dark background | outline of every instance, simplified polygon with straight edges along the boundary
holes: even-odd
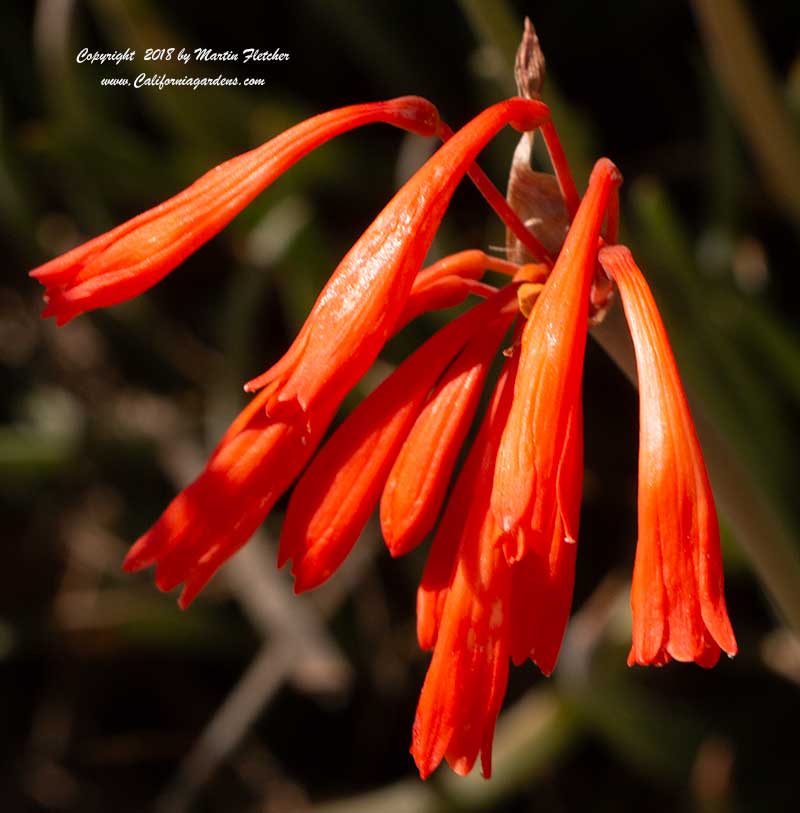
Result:
[[[607,154],[623,170],[623,231],[653,283],[694,401],[732,446],[797,556],[796,464],[800,366],[797,320],[800,188],[786,182],[800,157],[800,4],[752,4],[748,25],[771,72],[765,78],[794,137],[777,144],[775,119],[760,122],[768,142],[760,151],[736,100],[758,106],[760,87],[743,58],[736,82],[723,82],[689,2],[588,3],[410,2],[176,3],[48,0],[4,3],[0,16],[0,237],[5,265],[0,282],[0,481],[4,558],[0,574],[0,809],[12,811],[260,811],[329,810],[356,811],[789,810],[797,799],[800,649],[780,621],[736,534],[723,527],[728,602],[741,654],[709,671],[676,663],[660,670],[628,669],[628,587],[635,545],[637,400],[632,387],[596,345],[589,348],[585,378],[586,478],[574,616],[554,678],[545,680],[532,665],[513,671],[496,746],[496,778],[459,780],[444,769],[423,786],[407,753],[415,705],[428,660],[415,646],[413,608],[425,550],[392,562],[373,532],[329,584],[308,596],[293,598],[288,577],[271,566],[285,502],[281,502],[256,537],[185,614],[154,588],[150,573],[128,578],[118,568],[126,550],[191,476],[242,403],[241,384],[281,356],[337,261],[431,147],[381,126],[353,132],[306,158],[164,282],[135,302],[80,317],[62,330],[38,320],[40,292],[26,270],[168,197],[209,168],[315,113],[346,104],[413,93],[430,98],[454,128],[513,91],[509,65],[525,13],[535,22],[549,65],[546,95],[582,189],[593,158]],[[167,64],[142,62],[145,47],[282,48],[289,62],[177,67],[178,74],[264,76],[264,89],[130,89],[100,87],[100,77],[166,71]],[[432,253],[502,244],[504,230],[466,183],[457,193]],[[494,141],[480,162],[502,188],[516,138],[510,131]],[[417,323],[387,349],[381,370],[403,358],[440,320]],[[134,66],[76,65],[81,47],[101,51],[137,49]],[[785,158],[785,171],[764,170],[764,153]],[[739,45],[722,27],[719,46],[736,56]],[[779,544],[765,532],[755,544]]]

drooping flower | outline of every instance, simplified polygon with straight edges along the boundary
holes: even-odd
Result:
[[[550,505],[545,534],[535,543],[522,542],[528,553],[513,564],[510,612],[513,620],[511,627],[510,655],[516,666],[529,659],[537,664],[543,674],[550,675],[555,668],[570,613],[572,602],[583,477],[583,440],[581,403],[579,398],[569,418],[559,473],[561,485],[557,504]],[[524,528],[517,532],[526,533]]]
[[[456,460],[475,413],[486,376],[511,320],[503,318],[489,322],[486,329],[472,339],[442,377],[417,418],[392,467],[381,497],[381,529],[388,548],[393,556],[403,555],[417,545],[433,527],[438,516]],[[548,272],[546,267],[533,265],[518,267],[509,262],[486,257],[480,252],[463,252],[435,264],[416,280],[420,285],[426,284],[425,300],[430,303],[439,295],[449,304],[449,294],[461,294],[460,276],[454,276],[453,271],[474,276],[485,268],[513,274],[514,280],[520,284],[516,291],[518,297],[530,281],[545,278]],[[469,279],[461,281],[465,289],[478,290],[466,285]]]
[[[490,405],[435,537],[418,596],[418,637],[423,648],[435,648],[420,697],[413,730],[411,751],[423,780],[445,759],[455,772],[464,775],[470,771],[480,751],[484,777],[491,776],[491,751],[495,724],[505,692],[508,675],[511,628],[516,622],[510,613],[512,570],[505,558],[500,541],[503,534],[490,509],[489,504],[495,457],[512,399],[516,359],[507,361]]]
[[[577,528],[571,527],[566,494],[570,486],[566,479],[565,455],[570,418],[578,414],[577,403],[580,398],[583,360],[588,326],[589,296],[602,224],[610,195],[622,180],[619,172],[609,160],[602,159],[595,165],[588,187],[552,272],[526,324],[522,337],[520,368],[516,379],[514,399],[498,452],[491,500],[492,508],[499,525],[515,538],[506,544],[509,560],[517,560],[532,548],[544,553],[550,546],[551,510],[558,505],[567,539],[577,539]]]
[[[314,452],[336,411],[337,404],[321,404],[306,412],[279,419],[268,417],[264,409],[267,392],[255,397],[233,423],[194,482],[176,496],[155,524],[132,546],[125,559],[124,569],[132,573],[156,563],[156,585],[166,592],[184,582],[179,604],[185,609],[223,563],[247,542]]]
[[[436,522],[458,454],[474,417],[485,380],[500,343],[512,320],[513,314],[508,318],[495,319],[469,342],[450,366],[416,419],[391,469],[381,496],[380,513],[382,534],[392,555],[398,556],[408,552],[421,542]]]
[[[217,166],[174,197],[30,272],[46,287],[44,317],[53,316],[61,326],[82,312],[119,303],[135,296],[150,288],[223,228],[253,199],[291,166],[315,148],[336,136],[369,123],[383,122],[427,136],[435,134],[439,123],[436,108],[421,97],[403,97],[389,101],[355,105],[320,114],[293,127],[257,148]]]
[[[632,586],[633,642],[628,663],[661,665],[671,659],[694,662],[709,668],[717,662],[721,649],[732,656],[738,651],[725,604],[718,519],[702,453],[666,331],[649,288],[627,247],[615,246],[602,249],[599,255],[600,263],[619,289],[635,349],[640,399],[639,481],[638,501],[639,533]]]
[[[488,269],[512,276],[518,273],[520,266],[511,262],[487,255],[482,251],[472,249],[444,257],[419,273],[415,279],[403,313],[398,320],[398,330],[425,312],[451,307],[462,303],[470,293],[480,296],[490,295],[495,289],[479,280]],[[548,265],[527,265],[526,279],[545,279],[549,272]]]

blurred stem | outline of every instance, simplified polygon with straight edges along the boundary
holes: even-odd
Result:
[[[785,620],[796,632],[800,632],[800,555],[794,542],[753,480],[751,474],[699,404],[693,401],[692,409],[703,449],[716,499],[737,540],[746,551],[759,578]],[[604,322],[593,330],[593,336],[636,387],[637,382],[634,353],[621,310],[614,307]]]
[[[800,141],[747,11],[739,0],[693,0],[694,9],[713,65],[755,154],[756,160],[774,197],[796,223],[800,225]]]

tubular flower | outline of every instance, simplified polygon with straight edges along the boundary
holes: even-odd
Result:
[[[621,175],[610,161],[602,158],[595,166],[585,195],[551,274],[526,324],[522,337],[520,367],[516,379],[514,399],[498,452],[491,498],[492,509],[500,526],[515,538],[506,543],[506,551],[510,561],[518,559],[533,548],[544,554],[550,543],[548,526],[552,527],[551,514],[554,506],[558,506],[567,540],[577,539],[577,527],[572,527],[565,493],[569,488],[565,458],[570,417],[578,415],[584,353],[588,326],[589,297],[601,227],[611,193],[621,182]],[[573,431],[582,432],[582,428],[574,427]]]
[[[598,257],[604,269],[618,286],[635,349],[640,396],[639,484],[638,500],[639,532],[632,587],[633,641],[628,663],[663,665],[672,658],[711,667],[717,662],[721,649],[732,657],[738,649],[726,610],[718,522],[713,498],[699,443],[670,345],[653,296],[627,248],[616,246],[603,249]]]
[[[564,449],[560,465],[559,477],[564,484],[559,493],[558,504],[550,507],[546,534],[543,538],[547,546],[529,544],[530,552],[515,563],[512,569],[511,614],[513,621],[511,628],[510,654],[515,665],[519,665],[529,658],[538,665],[543,674],[550,675],[555,667],[571,608],[577,548],[576,543],[580,514],[583,474],[583,451],[582,410],[579,398],[569,417]]]
[[[424,649],[434,645],[434,653],[420,697],[413,731],[411,751],[422,778],[427,778],[444,757],[455,772],[464,775],[470,771],[480,751],[484,777],[491,776],[491,750],[495,724],[506,689],[509,667],[510,628],[517,622],[509,613],[513,575],[499,543],[503,534],[489,508],[489,503],[495,456],[511,402],[516,362],[507,362],[482,425],[433,544],[418,597],[418,633]]]
[[[383,122],[424,135],[434,135],[438,125],[438,113],[430,103],[418,97],[404,97],[388,101],[349,106],[318,115],[293,127],[257,148],[217,166],[174,197],[30,272],[46,288],[44,298],[47,304],[42,316],[53,316],[61,326],[82,312],[123,302],[150,288],[223,228],[248,204],[287,169],[311,151],[335,136],[369,123]]]
[[[499,345],[511,322],[510,317],[494,319],[482,332],[475,335],[449,367],[415,421],[394,463],[381,496],[380,512],[382,533],[392,556],[398,556],[408,552],[421,542],[434,525],[442,504],[456,458],[474,417],[484,382]]]
[[[179,603],[185,609],[210,579],[218,567],[246,543],[312,455],[332,419],[336,406],[321,406],[307,413],[298,413],[283,421],[267,417],[264,408],[265,397],[259,394],[240,414],[218,445],[198,478],[175,498],[152,528],[133,545],[124,560],[124,570],[134,572],[157,562],[156,585],[166,592],[185,582]]]

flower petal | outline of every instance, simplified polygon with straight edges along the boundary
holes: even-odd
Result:
[[[505,363],[477,436],[459,474],[432,543],[417,595],[417,637],[422,650],[431,650],[436,642],[443,611],[454,570],[460,541],[464,533],[469,512],[465,507],[471,506],[480,482],[493,475],[497,446],[510,408],[519,356],[515,355]]]
[[[421,693],[414,725],[411,751],[423,780],[433,771],[444,757],[456,773],[468,774],[481,750],[484,776],[490,776],[492,738],[496,719],[506,688],[509,664],[509,645],[511,573],[499,543],[501,532],[490,509],[489,501],[493,470],[492,463],[511,401],[514,361],[506,366],[466,468],[473,489],[469,501],[457,506],[465,518],[438,628],[433,656]]]
[[[571,608],[577,547],[576,543],[581,501],[583,465],[582,430],[582,409],[579,401],[570,418],[564,453],[559,470],[559,478],[563,484],[558,502],[553,507],[548,549],[542,552],[534,550],[514,563],[512,569],[511,621],[511,658],[518,665],[528,658],[534,661],[545,675],[551,674],[556,664]]]
[[[490,750],[495,720],[505,692],[508,674],[508,633],[510,570],[495,539],[499,531],[488,508],[488,492],[483,499],[484,523],[480,523],[477,511],[470,511],[470,518],[478,521],[466,525],[451,584],[449,588],[433,657],[421,694],[414,726],[411,750],[423,780],[433,771],[444,756],[455,771],[463,775],[469,772],[482,746]],[[484,759],[484,770],[491,770],[490,754]]]
[[[267,418],[263,406],[263,398],[260,394],[246,409],[219,445],[196,480],[175,497],[159,519],[129,550],[123,566],[126,571],[133,572],[157,563],[157,585],[164,590],[170,590],[183,581],[187,585],[180,602],[184,608],[219,567],[246,542],[308,460],[327,429],[336,407],[330,408],[286,422]]]
[[[392,556],[402,555],[416,546],[433,527],[441,507],[456,458],[474,417],[485,379],[503,337],[508,331],[513,315],[491,322],[485,331],[473,338],[446,372],[417,418],[389,474],[381,499],[381,525],[384,538]]]
[[[477,281],[488,270],[493,270],[513,276],[519,268],[516,264],[490,256],[479,250],[467,250],[443,258],[417,274],[404,309],[395,327],[397,331],[421,314],[433,310],[448,308],[460,304],[470,292],[486,297],[492,292],[493,288]]]

